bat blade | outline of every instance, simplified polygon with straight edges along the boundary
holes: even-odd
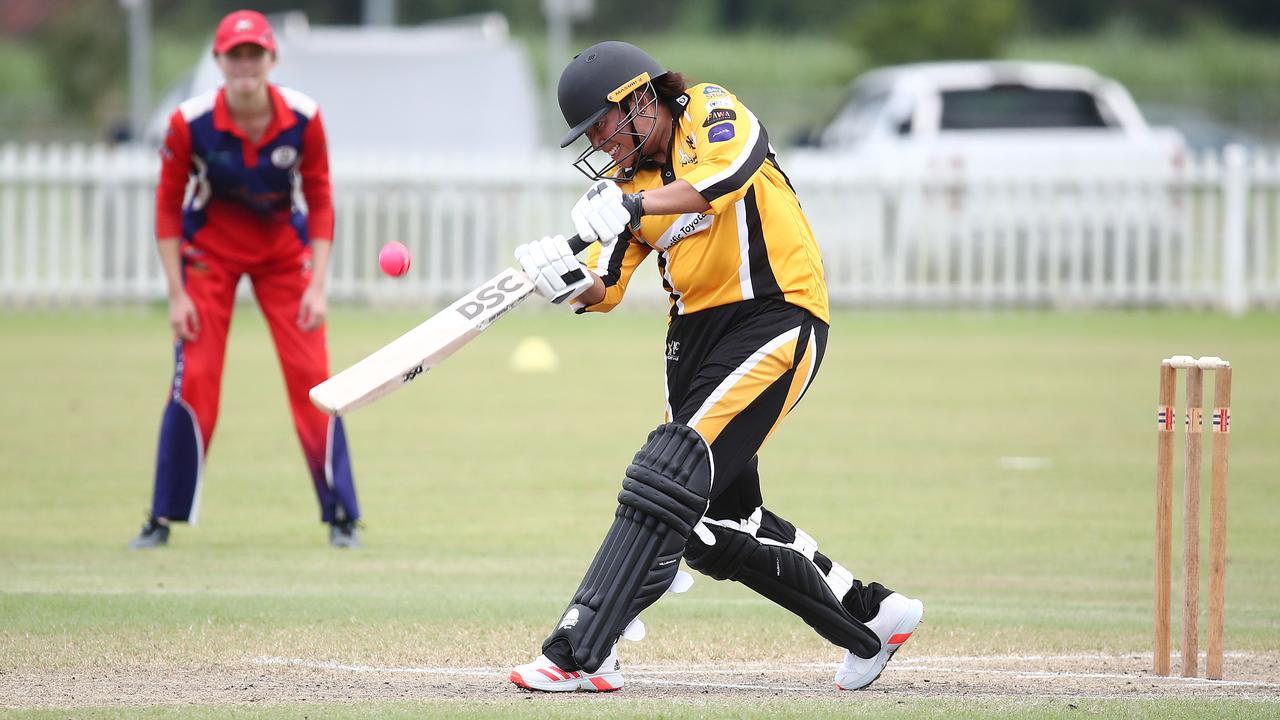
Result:
[[[528,297],[534,290],[534,283],[520,270],[508,268],[451,304],[408,332],[367,357],[312,388],[309,394],[313,403],[328,415],[339,416],[380,399],[415,379],[456,352],[504,314]]]

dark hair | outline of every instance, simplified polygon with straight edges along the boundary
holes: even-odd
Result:
[[[659,99],[673,111],[677,116],[683,111],[683,107],[677,105],[674,101],[683,94],[687,88],[686,80],[682,74],[674,71],[669,71],[652,80],[652,84]]]

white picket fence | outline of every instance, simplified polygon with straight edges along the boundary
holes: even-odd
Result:
[[[1249,308],[1280,308],[1280,154],[1231,149],[1223,155],[1195,156],[1172,176],[1159,178],[1096,173],[1068,176],[1018,171],[979,179],[939,172],[924,178],[878,178],[848,169],[839,159],[812,153],[788,152],[781,159],[821,243],[832,300],[840,305],[1076,307],[1137,306],[1215,307],[1238,313]],[[522,158],[492,158],[481,155],[382,158],[335,156],[332,169],[337,220],[330,286],[333,299],[438,303],[452,300],[511,262],[511,250],[520,242],[548,232],[569,230],[567,209],[585,184],[561,152]],[[164,280],[154,248],[154,189],[159,160],[150,150],[93,145],[0,145],[0,303],[11,306],[151,300],[164,297]],[[377,248],[393,238],[410,246],[415,262],[406,279],[383,278],[376,265]],[[635,284],[659,285],[655,270],[643,267]]]

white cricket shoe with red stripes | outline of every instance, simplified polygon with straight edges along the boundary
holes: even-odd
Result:
[[[877,614],[867,625],[881,640],[882,648],[873,658],[865,659],[846,651],[844,662],[835,674],[835,685],[842,690],[856,690],[865,688],[877,679],[892,656],[900,646],[908,640],[922,619],[924,607],[920,600],[908,598],[896,592],[883,599]]]
[[[516,685],[525,689],[552,692],[571,692],[580,690],[591,692],[606,692],[618,690],[624,686],[615,644],[613,649],[597,671],[592,674],[581,670],[573,671],[562,670],[543,655],[539,655],[534,661],[514,667],[508,679]]]

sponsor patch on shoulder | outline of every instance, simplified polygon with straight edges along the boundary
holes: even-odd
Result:
[[[709,142],[713,143],[726,141],[732,139],[735,135],[734,126],[729,123],[722,123],[711,128],[708,134]]]
[[[709,127],[720,122],[736,120],[736,112],[728,109],[716,109],[711,110],[703,124],[703,127]]]
[[[706,110],[711,110],[723,108],[730,109],[734,107],[733,100],[727,97],[711,99],[706,101],[705,106]]]
[[[709,84],[704,87],[702,92],[703,92],[704,97],[710,98],[726,96],[728,93],[722,88],[718,86]]]

